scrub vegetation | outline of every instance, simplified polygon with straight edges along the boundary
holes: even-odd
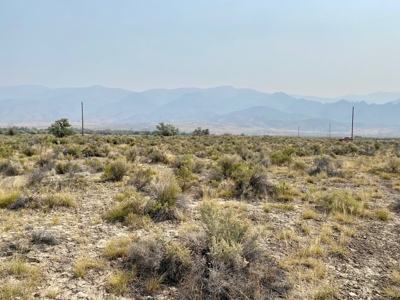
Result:
[[[395,139],[358,139],[353,142],[340,142],[334,139],[257,136],[213,136],[199,127],[192,136],[176,135],[180,132],[170,124],[157,127],[158,135],[101,135],[93,133],[83,136],[65,134],[15,133],[1,136],[0,151],[0,299],[128,299],[395,299],[399,299],[400,221],[400,141]]]

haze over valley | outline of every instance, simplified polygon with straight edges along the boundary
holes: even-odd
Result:
[[[108,88],[99,85],[88,87],[51,89],[44,86],[31,85],[0,87],[0,123],[4,125],[21,124],[27,125],[46,124],[60,118],[67,118],[72,122],[79,123],[81,119],[81,102],[84,102],[85,122],[104,128],[134,128],[152,130],[158,122],[179,124],[189,131],[196,126],[208,127],[218,134],[230,129],[236,132],[245,132],[249,134],[296,134],[300,126],[303,135],[326,135],[330,123],[334,134],[342,135],[350,131],[351,109],[355,106],[356,116],[356,134],[363,135],[393,136],[400,134],[400,93],[377,93],[369,95],[352,95],[331,99],[290,95],[282,92],[274,93],[265,93],[250,89],[234,88],[230,86],[223,86],[212,88],[153,89],[142,92],[135,92],[124,89]]]

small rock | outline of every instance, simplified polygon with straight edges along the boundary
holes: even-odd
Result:
[[[80,292],[76,294],[77,298],[80,299],[87,299],[88,297],[88,295],[82,292]]]
[[[102,239],[100,240],[99,240],[96,246],[98,248],[105,248],[106,244],[106,240]]]

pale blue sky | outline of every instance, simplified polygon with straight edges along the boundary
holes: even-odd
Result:
[[[400,91],[400,1],[340,0],[286,0],[266,1],[204,0],[200,1],[136,0],[67,0],[63,1],[51,0],[0,0],[0,86],[24,84],[42,84],[50,87],[102,85],[140,91],[151,88],[200,87],[210,87],[224,85],[253,88],[265,92],[282,92],[332,97],[350,93],[365,94],[378,91]]]

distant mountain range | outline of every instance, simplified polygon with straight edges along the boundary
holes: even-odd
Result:
[[[0,87],[0,124],[8,124],[50,122],[60,118],[67,118],[72,122],[80,122],[81,110],[81,102],[84,102],[85,122],[115,126],[144,124],[149,128],[160,122],[179,124],[203,124],[208,127],[225,125],[240,128],[254,128],[254,132],[266,131],[297,131],[299,126],[304,130],[326,132],[330,123],[334,132],[345,133],[350,130],[351,110],[355,106],[356,133],[367,132],[389,135],[400,135],[400,93],[376,93],[364,96],[349,95],[334,99],[309,96],[289,95],[281,92],[271,94],[259,92],[251,89],[238,89],[228,86],[203,89],[198,88],[154,89],[138,93],[122,89],[95,86],[79,88],[63,88],[51,89],[43,86],[25,85],[24,86]]]

